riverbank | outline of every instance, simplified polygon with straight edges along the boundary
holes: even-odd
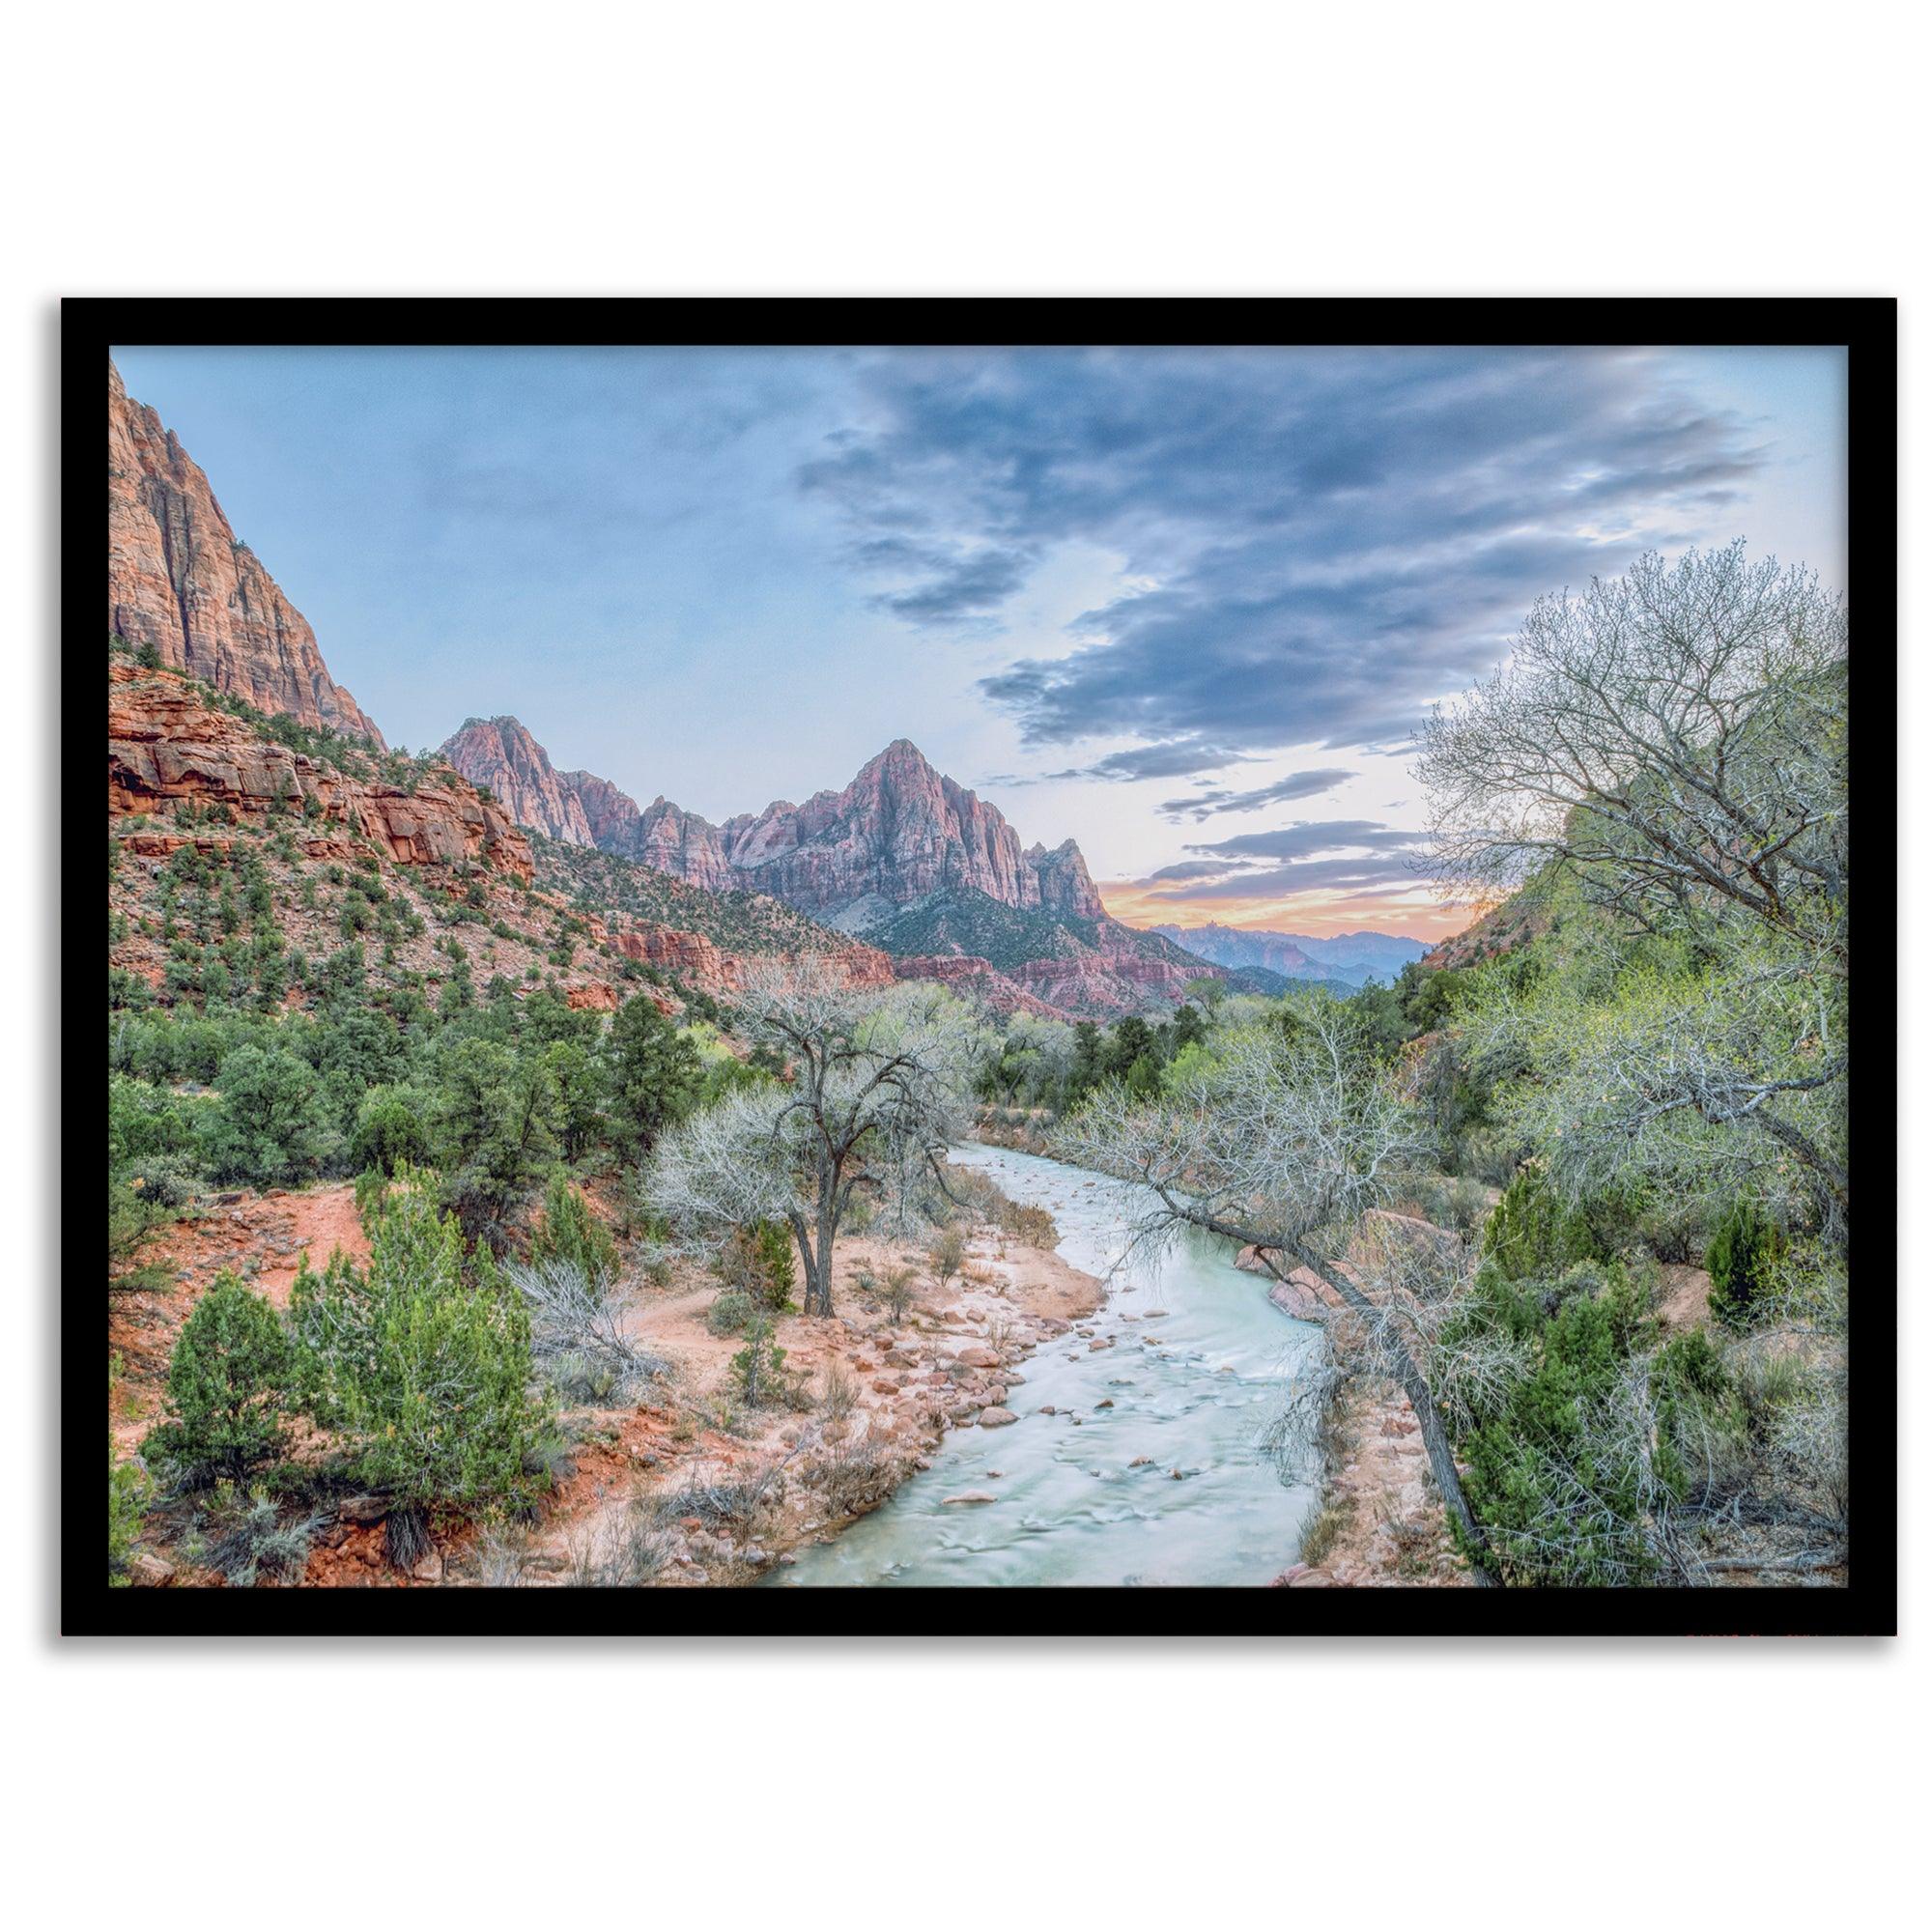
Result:
[[[1430,1477],[1418,1421],[1405,1392],[1393,1383],[1362,1377],[1345,1385],[1332,1400],[1323,1425],[1324,1479],[1320,1506],[1303,1533],[1298,1558],[1274,1580],[1285,1587],[1458,1587],[1471,1584],[1466,1564],[1455,1548],[1439,1496]]]
[[[1050,1134],[1057,1117],[1045,1109],[1012,1109],[987,1106],[980,1109],[975,1118],[973,1138],[982,1144],[1027,1153],[1043,1158],[1051,1158]]]
[[[1320,1429],[1324,1469],[1320,1504],[1303,1530],[1296,1559],[1274,1579],[1278,1587],[1453,1587],[1469,1585],[1468,1567],[1455,1547],[1439,1493],[1430,1474],[1418,1420],[1406,1393],[1392,1379],[1360,1376],[1343,1381],[1331,1397]],[[1322,1324],[1337,1305],[1331,1291],[1308,1270],[1296,1269],[1285,1280],[1270,1280],[1268,1297],[1286,1313]],[[1456,1241],[1455,1234],[1410,1215],[1383,1217],[1429,1240]],[[1249,1248],[1236,1264],[1264,1277],[1268,1272]]]
[[[1304,1470],[1280,1468],[1265,1439],[1282,1390],[1320,1342],[1314,1328],[1287,1318],[1234,1271],[1234,1244],[1198,1231],[1179,1231],[1170,1241],[1127,1249],[1127,1236],[1146,1206],[1129,1182],[984,1142],[954,1154],[1009,1196],[1053,1216],[1064,1260],[1107,1280],[1106,1299],[1060,1347],[1037,1351],[1013,1429],[991,1437],[977,1430],[948,1434],[928,1473],[901,1487],[889,1503],[772,1579],[792,1586],[914,1585],[954,1587],[1190,1585],[1265,1587],[1317,1500],[1319,1459],[1311,1450]]]
[[[648,1581],[682,1587],[743,1585],[881,1506],[905,1480],[925,1468],[948,1430],[1001,1430],[1016,1418],[1008,1402],[1026,1378],[1021,1366],[1042,1342],[1062,1336],[1100,1306],[1101,1284],[1050,1250],[1028,1246],[984,1220],[976,1220],[955,1277],[937,1282],[926,1254],[877,1236],[846,1238],[836,1250],[833,1319],[781,1316],[774,1327],[790,1399],[784,1406],[747,1411],[735,1397],[732,1365],[743,1337],[713,1335],[705,1321],[720,1285],[698,1267],[682,1266],[665,1286],[638,1291],[623,1322],[632,1344],[667,1363],[661,1389],[627,1410],[577,1412],[571,1464],[538,1533],[523,1550],[483,1549],[450,1580],[543,1582]],[[903,1316],[895,1318],[878,1287],[897,1268],[918,1270]],[[648,1576],[620,1577],[625,1564],[645,1564]]]

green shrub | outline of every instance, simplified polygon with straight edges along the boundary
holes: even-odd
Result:
[[[111,1588],[128,1584],[127,1570],[141,1529],[149,1484],[138,1463],[118,1460],[110,1425],[108,1463],[109,1477],[108,1579]],[[118,1356],[109,1361],[110,1412],[120,1366]]]
[[[1742,1437],[1746,1425],[1743,1405],[1737,1400],[1723,1357],[1707,1333],[1700,1329],[1673,1336],[1658,1353],[1651,1364],[1651,1385],[1658,1406],[1653,1463],[1660,1478],[1675,1500],[1685,1500],[1701,1472],[1709,1467],[1714,1448]]]
[[[177,1488],[202,1488],[219,1478],[243,1479],[256,1468],[278,1458],[284,1451],[292,1363],[290,1345],[278,1316],[266,1299],[248,1291],[233,1273],[224,1270],[192,1311],[174,1349],[168,1372],[165,1418],[144,1438],[144,1455],[163,1468]]]
[[[1484,1227],[1482,1251],[1507,1281],[1557,1274],[1574,1264],[1604,1258],[1583,1212],[1561,1202],[1535,1166],[1524,1166],[1513,1177]]]
[[[582,1192],[573,1185],[561,1170],[552,1177],[547,1190],[544,1208],[532,1236],[531,1256],[538,1262],[564,1261],[579,1269],[587,1283],[610,1283],[619,1272],[619,1255],[611,1234],[591,1209]]]
[[[630,999],[611,1020],[604,1044],[611,1138],[622,1155],[630,1159],[648,1153],[664,1131],[687,1116],[696,1106],[703,1085],[703,1065],[695,1043],[643,993]],[[567,941],[562,961],[568,961]]]
[[[966,1249],[964,1234],[957,1226],[948,1226],[938,1231],[928,1250],[928,1261],[935,1278],[943,1289],[964,1264]]]
[[[1551,1312],[1532,1285],[1509,1282],[1492,1259],[1479,1277],[1477,1293],[1520,1339],[1527,1328],[1535,1365],[1460,1444],[1468,1501],[1490,1539],[1489,1560],[1510,1582],[1548,1585],[1628,1584],[1644,1581],[1654,1567],[1642,1535],[1640,1455],[1617,1425],[1616,1404],[1629,1356],[1648,1331],[1642,1292],[1620,1265],[1577,1264],[1561,1276]]]
[[[393,1176],[405,1164],[419,1166],[428,1161],[432,1149],[426,1097],[411,1088],[375,1088],[363,1096],[357,1109],[350,1148],[351,1163],[359,1169],[376,1169],[385,1176]]]
[[[358,1172],[354,1184],[355,1201],[358,1219],[366,1235],[372,1237],[385,1214],[392,1190],[390,1179],[380,1167],[371,1167]]]
[[[744,1290],[776,1315],[794,1311],[792,1293],[796,1283],[796,1266],[791,1235],[781,1223],[765,1220],[735,1229],[714,1263],[714,1271],[727,1286]]]
[[[509,1290],[484,1250],[467,1271],[458,1223],[436,1209],[434,1176],[405,1168],[373,1236],[370,1263],[360,1269],[338,1251],[320,1276],[304,1265],[295,1284],[292,1308],[299,1347],[302,1390],[311,1414],[343,1436],[359,1479],[392,1497],[390,1547],[418,1546],[425,1523],[436,1517],[527,1504],[536,1491],[530,1468],[552,1419],[529,1391],[531,1365],[528,1316],[522,1297]]]
[[[740,1289],[725,1289],[715,1297],[707,1313],[706,1321],[709,1330],[713,1335],[723,1336],[743,1333],[752,1319],[754,1305],[752,1296]]]
[[[304,1179],[316,1172],[327,1149],[329,1136],[317,1075],[306,1062],[286,1051],[247,1045],[226,1057],[215,1081],[222,1102],[203,1116],[202,1142],[208,1168],[217,1180],[266,1187]]]
[[[737,1391],[748,1408],[766,1407],[787,1404],[794,1391],[784,1367],[787,1351],[774,1341],[771,1321],[762,1311],[754,1314],[747,1335],[746,1346],[733,1357],[730,1365]]]
[[[1739,1198],[1719,1223],[1705,1253],[1705,1265],[1713,1284],[1708,1302],[1714,1315],[1729,1328],[1747,1330],[1756,1318],[1784,1246],[1779,1233],[1750,1199]]]
[[[140,1251],[168,1216],[147,1199],[132,1178],[110,1173],[107,1185],[108,1289],[115,1293],[156,1290],[166,1284],[167,1274],[159,1264],[140,1262]]]
[[[253,1588],[267,1577],[281,1584],[298,1583],[305,1570],[314,1533],[324,1520],[318,1512],[284,1520],[274,1501],[258,1493],[232,1494],[224,1485],[206,1522],[196,1531],[196,1560],[220,1573],[231,1587]]]
[[[128,1186],[147,1204],[163,1214],[176,1212],[191,1204],[198,1190],[199,1177],[190,1161],[179,1156],[156,1156],[133,1162],[125,1172]]]
[[[916,1297],[918,1276],[914,1268],[904,1265],[895,1265],[888,1269],[876,1284],[876,1292],[895,1324],[903,1324]]]

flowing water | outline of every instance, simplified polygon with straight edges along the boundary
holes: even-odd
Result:
[[[1277,1402],[1283,1379],[1321,1348],[1320,1330],[1280,1314],[1258,1278],[1236,1269],[1231,1242],[1188,1230],[1158,1257],[1135,1258],[1107,1283],[1105,1304],[1083,1325],[1117,1344],[1097,1352],[1076,1334],[1040,1343],[1009,1400],[1021,1421],[999,1430],[951,1429],[932,1455],[932,1469],[913,1475],[881,1508],[769,1577],[776,1586],[875,1584],[986,1585],[1265,1584],[1294,1558],[1299,1533],[1317,1499],[1314,1462],[1286,1480],[1257,1441]],[[1060,1231],[1059,1254],[1075,1266],[1103,1279],[1122,1256],[1135,1191],[1083,1170],[1012,1151],[975,1145],[953,1151],[953,1162],[985,1171],[1012,1200],[1047,1208]],[[997,1501],[970,1506],[943,1501],[965,1492],[989,1492]]]

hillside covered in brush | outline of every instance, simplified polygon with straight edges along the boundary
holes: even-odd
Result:
[[[530,838],[537,882],[587,912],[610,911],[635,920],[701,935],[724,952],[751,955],[813,953],[862,959],[870,950],[768,895],[748,890],[709,892],[655,867],[611,853],[532,833]]]

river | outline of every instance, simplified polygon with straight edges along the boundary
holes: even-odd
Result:
[[[949,1430],[926,1470],[908,1479],[881,1508],[770,1575],[771,1585],[1264,1585],[1294,1559],[1299,1534],[1317,1501],[1319,1474],[1312,1461],[1286,1482],[1258,1441],[1286,1378],[1322,1347],[1320,1329],[1286,1317],[1268,1300],[1263,1280],[1235,1268],[1233,1244],[1190,1230],[1155,1258],[1137,1258],[1108,1283],[1104,1304],[1083,1326],[1117,1343],[1097,1352],[1079,1335],[1046,1341],[1020,1367],[1025,1378],[1009,1400],[1022,1420],[1002,1430]],[[1104,1278],[1121,1256],[1133,1205],[1132,1190],[1084,1170],[1009,1150],[975,1145],[954,1150],[953,1162],[984,1171],[1015,1201],[1047,1208],[1060,1231],[1058,1253],[1075,1267]],[[946,1503],[966,1491],[994,1494],[990,1504]]]

